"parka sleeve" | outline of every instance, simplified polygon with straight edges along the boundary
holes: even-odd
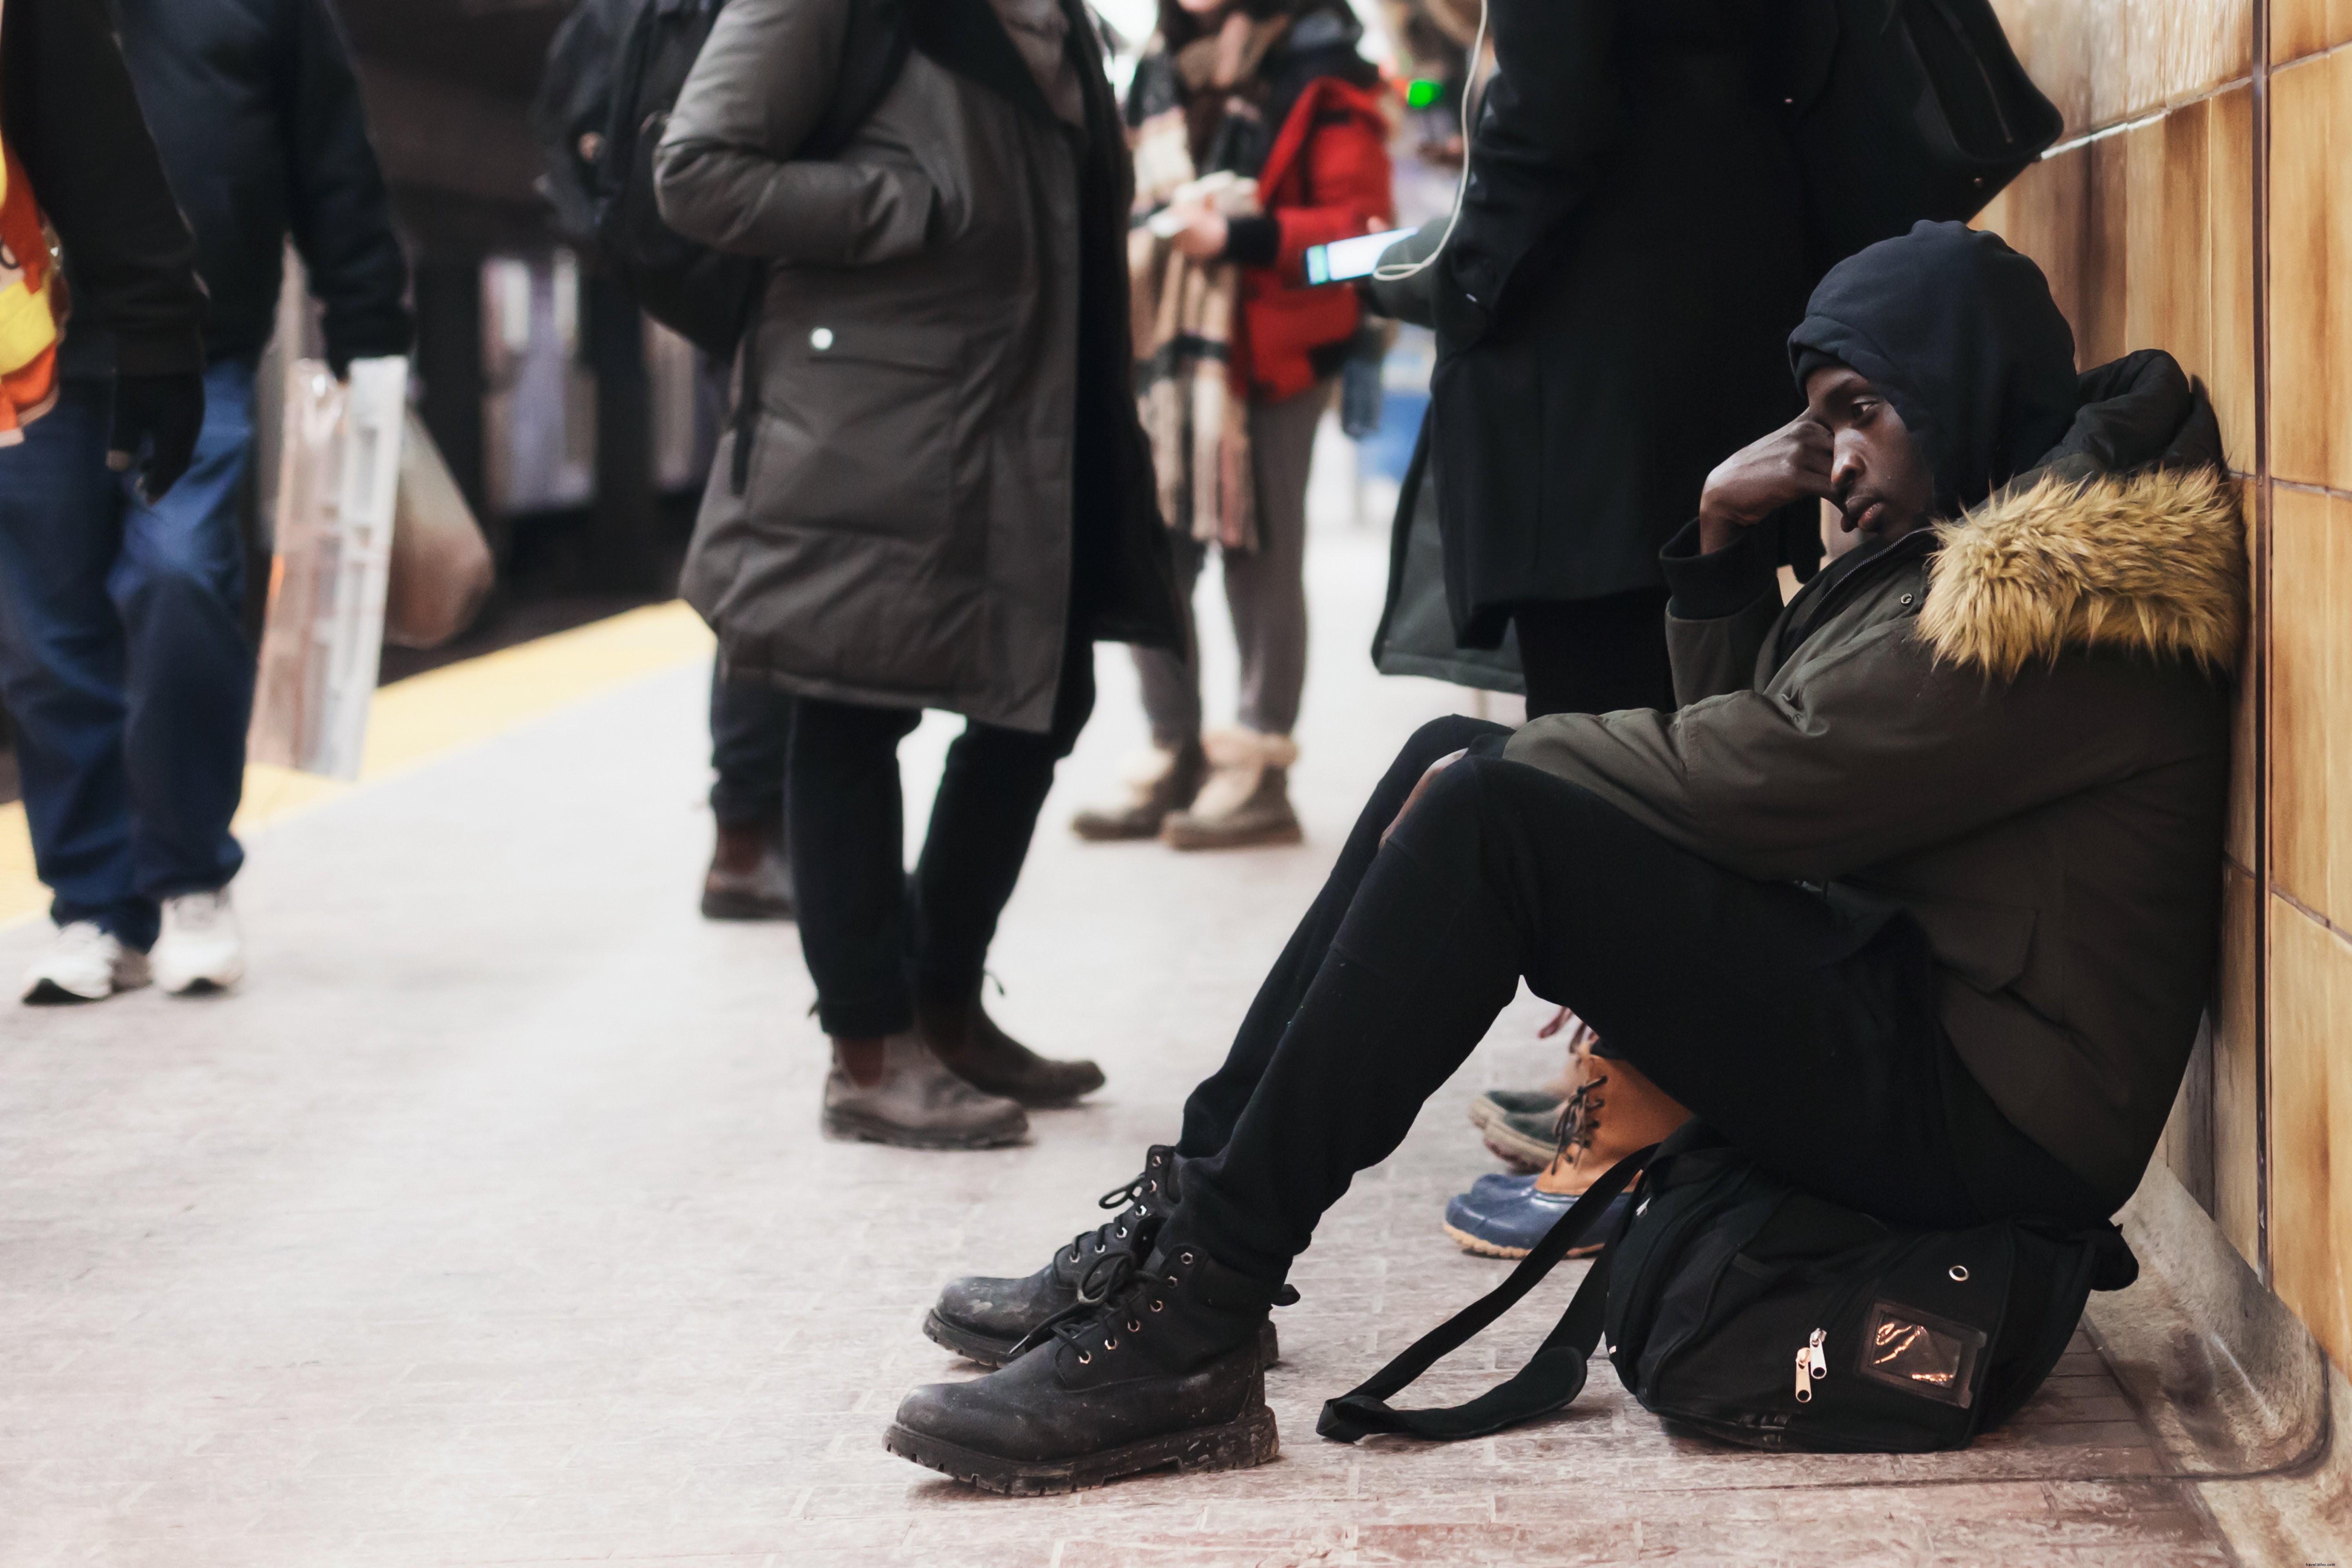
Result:
[[[1665,627],[1676,701],[1685,706],[1713,696],[1747,689],[1753,684],[1756,661],[1783,614],[1776,569],[1758,530],[1745,530],[1732,545],[1708,555],[1698,552],[1699,525],[1694,518],[1661,550],[1660,563],[1670,592]]]
[[[352,359],[404,354],[411,345],[414,326],[406,305],[407,261],[393,225],[390,195],[369,133],[358,84],[341,26],[324,0],[296,0],[285,100],[289,106],[290,236],[306,266],[310,291],[324,305],[323,330],[329,359],[340,374]]]
[[[1279,233],[1273,255],[1265,259],[1287,279],[1302,277],[1307,248],[1373,232],[1388,225],[1393,215],[1392,175],[1382,126],[1374,113],[1352,109],[1322,109],[1305,147],[1305,187],[1309,198],[1302,204],[1276,206],[1270,215]]]
[[[194,238],[169,187],[102,0],[16,0],[0,34],[0,103],[5,103],[5,130],[65,248],[81,305],[114,334],[116,368],[123,374],[163,374],[201,370],[205,363],[202,329],[207,297],[194,268]]]
[[[1671,842],[1726,868],[1757,879],[1828,881],[2163,762],[2147,745],[2150,734],[2166,737],[2181,761],[2222,744],[2217,722],[2181,722],[2184,710],[2166,684],[2197,678],[2128,658],[2072,655],[2002,683],[1934,660],[1906,618],[1875,626],[1786,690],[1729,692],[1668,713],[1642,710],[1601,715],[1551,714],[1528,721],[1510,740],[1504,753],[1598,793]]]
[[[931,181],[911,165],[795,159],[832,99],[843,47],[849,0],[732,0],[719,15],[682,89],[656,155],[656,196],[664,220],[681,234],[718,250],[796,263],[857,265],[896,259],[922,250],[940,199]]]

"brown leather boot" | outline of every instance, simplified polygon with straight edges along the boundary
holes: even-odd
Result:
[[[1042,1057],[1004,1034],[987,1015],[976,992],[970,999],[950,1003],[916,1002],[917,1031],[950,1070],[983,1092],[1010,1099],[1030,1110],[1068,1106],[1105,1084],[1105,1075],[1092,1060],[1057,1060]]]
[[[790,921],[795,918],[790,859],[782,824],[754,823],[738,825],[720,824],[701,900],[701,914],[709,920]]]
[[[1537,1177],[1536,1189],[1550,1194],[1580,1194],[1624,1156],[1662,1139],[1689,1119],[1691,1112],[1670,1098],[1629,1061],[1599,1058],[1587,1050],[1580,1058],[1581,1079],[1561,1112],[1563,1142],[1553,1161]]]

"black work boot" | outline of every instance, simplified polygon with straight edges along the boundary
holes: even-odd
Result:
[[[1130,1253],[1114,1254],[1097,1279],[1106,1292],[1098,1302],[1076,1305],[1033,1337],[1031,1346],[1001,1370],[969,1383],[925,1384],[905,1397],[884,1440],[889,1451],[986,1490],[1015,1495],[1066,1492],[1171,1465],[1182,1471],[1248,1468],[1271,1460],[1279,1449],[1275,1416],[1265,1405],[1257,1337],[1281,1289],[1226,1268],[1193,1245],[1155,1247],[1139,1266]]]
[[[1149,1251],[1168,1212],[1181,1197],[1181,1164],[1171,1146],[1151,1146],[1144,1168],[1130,1183],[1102,1194],[1099,1206],[1120,1211],[1095,1230],[1079,1234],[1044,1268],[1024,1278],[967,1277],[950,1281],[927,1316],[922,1329],[929,1338],[968,1360],[993,1368],[1006,1363],[1019,1342],[1087,1297],[1099,1300],[1102,1274],[1111,1256],[1130,1253],[1139,1262]],[[1260,1354],[1264,1364],[1273,1365],[1280,1356],[1276,1328],[1269,1320],[1262,1330]]]

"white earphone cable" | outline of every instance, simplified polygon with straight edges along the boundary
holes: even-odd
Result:
[[[1371,276],[1378,282],[1395,282],[1409,279],[1431,266],[1443,255],[1459,221],[1469,177],[1472,92],[1487,30],[1489,0],[1481,0],[1480,18],[1468,59],[1461,109],[1461,127],[1465,163],[1447,222],[1437,245],[1429,255],[1415,262],[1377,266]]]

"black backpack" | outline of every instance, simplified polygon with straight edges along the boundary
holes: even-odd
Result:
[[[678,235],[660,219],[652,163],[668,117],[725,0],[583,0],[554,37],[533,115],[549,168],[549,193],[562,216],[590,216],[600,259],[647,314],[715,356],[732,357],[749,320],[766,268],[760,258],[722,254]],[[837,155],[896,81],[912,43],[901,0],[854,0],[834,98],[798,156],[820,159]]]
[[[1590,1353],[1604,1338],[1619,1377],[1643,1405],[1675,1427],[1761,1449],[1916,1452],[1959,1447],[2014,1413],[2042,1382],[2068,1345],[2091,1289],[2122,1289],[2137,1267],[2113,1225],[2081,1232],[2031,1220],[2005,1221],[1956,1233],[1905,1231],[1798,1192],[1696,1122],[1616,1165],[1563,1216],[1500,1287],[1422,1339],[1363,1384],[1325,1405],[1318,1432],[1343,1443],[1380,1431],[1448,1440],[1485,1435],[1569,1405],[1583,1388]],[[1385,1402],[1519,1300],[1587,1232],[1619,1192],[1646,1169],[1643,1198],[1598,1256],[1562,1319],[1525,1369],[1477,1398],[1449,1409],[1396,1410]]]
[[[2018,62],[1989,0],[1796,0],[1786,36],[1791,71],[1782,90],[1793,118],[1792,138],[1805,177],[1808,236],[1816,272],[1877,241],[1905,234],[1917,220],[1969,220],[2058,138],[2063,119]]]

